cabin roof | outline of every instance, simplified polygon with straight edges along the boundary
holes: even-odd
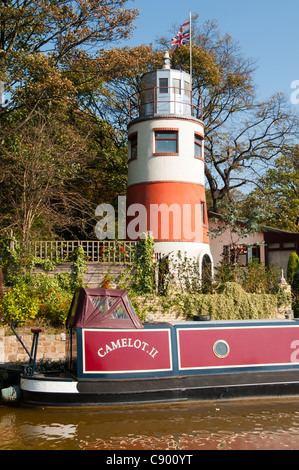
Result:
[[[142,329],[143,325],[137,316],[127,294],[126,290],[97,289],[79,288],[75,292],[66,322],[66,327],[93,328],[109,328],[114,329],[131,328]]]

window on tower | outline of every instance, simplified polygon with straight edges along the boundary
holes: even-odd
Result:
[[[155,155],[174,155],[178,154],[178,130],[155,130]]]
[[[195,132],[194,139],[194,154],[195,158],[198,158],[203,159],[203,138],[200,134],[196,134]]]
[[[168,93],[168,78],[159,78],[159,92],[162,93]]]
[[[186,81],[184,81],[184,88],[185,96],[188,98],[190,98],[191,95],[190,90],[190,83]]]
[[[181,93],[181,80],[179,79],[173,79],[174,94],[176,95],[180,95]]]
[[[202,220],[202,224],[205,225],[207,224],[206,217],[206,206],[205,202],[201,202],[201,212]]]
[[[129,161],[132,160],[137,159],[137,152],[138,146],[137,148],[138,141],[137,136],[137,132],[129,136]]]

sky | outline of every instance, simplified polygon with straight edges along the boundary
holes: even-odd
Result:
[[[199,15],[199,24],[203,23],[208,20],[216,20],[222,34],[230,34],[234,40],[238,42],[244,56],[255,60],[257,67],[254,77],[258,97],[262,100],[267,99],[276,92],[284,93],[294,111],[299,114],[299,0],[251,0],[246,2],[241,0],[214,0],[210,1],[194,0],[129,0],[128,6],[140,9],[139,17],[135,22],[136,28],[132,37],[125,43],[132,47],[142,44],[154,43],[161,36],[169,37],[170,42],[174,25],[180,25],[188,19],[190,11]]]

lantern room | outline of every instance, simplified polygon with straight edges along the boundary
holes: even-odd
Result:
[[[162,68],[144,74],[141,79],[141,90],[140,94],[133,96],[129,103],[130,107],[130,121],[136,117],[141,118],[158,115],[177,115],[190,116],[202,119],[202,98],[199,94],[192,92],[191,75],[183,70],[172,69],[170,65],[170,60],[168,50],[164,55],[163,64]]]

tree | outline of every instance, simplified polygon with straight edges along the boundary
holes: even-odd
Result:
[[[221,201],[230,198],[236,190],[250,183],[254,184],[257,175],[261,174],[275,157],[279,156],[283,148],[292,141],[296,135],[298,120],[291,112],[283,95],[277,94],[264,102],[260,102],[256,99],[253,78],[255,64],[241,54],[240,46],[229,36],[220,33],[216,23],[208,22],[203,25],[198,24],[197,15],[193,16],[193,43],[192,52],[193,74],[193,91],[198,93],[198,113],[196,117],[201,118],[201,109],[200,94],[203,101],[203,120],[205,124],[205,173],[211,196],[212,210],[217,211]],[[102,52],[96,59],[99,68],[108,74],[105,86],[106,96],[102,95],[99,101],[92,99],[94,107],[101,116],[125,132],[128,118],[127,105],[129,98],[140,91],[140,80],[143,73],[162,65],[163,51],[150,45],[133,48],[114,49]],[[170,52],[172,67],[186,70],[190,68],[189,46],[182,46]],[[159,42],[163,48],[169,48],[169,39],[162,38]]]
[[[243,240],[256,233],[260,229],[260,225],[262,214],[260,210],[256,210],[251,213],[251,215],[246,218],[242,217],[236,204],[229,200],[225,203],[222,203],[221,214],[217,214],[212,220],[218,224],[214,228],[210,227],[210,237],[215,238],[221,236],[224,232],[229,231],[230,239],[229,253],[223,253],[224,263],[231,266],[235,266],[239,264],[239,259],[242,254],[246,254],[248,245],[244,244]]]
[[[34,232],[50,234],[56,229],[67,226],[71,232],[72,227],[79,225],[83,228],[87,225],[91,218],[89,202],[76,187],[75,182],[83,178],[81,171],[89,157],[88,135],[83,136],[68,122],[48,112],[46,116],[42,111],[35,111],[25,125],[18,125],[0,134],[1,147],[0,156],[3,171],[1,176],[0,199],[2,210],[2,224],[4,228],[13,228],[25,244],[34,236]]]
[[[264,223],[284,230],[299,232],[299,171],[298,167],[299,151],[299,145],[285,148],[283,154],[274,161],[273,167],[269,168],[265,175],[256,180],[256,187],[247,197],[244,206],[245,211],[249,213],[253,207],[258,208],[263,208],[265,214]]]
[[[293,300],[292,305],[294,312],[294,316],[298,318],[299,316],[299,258],[297,254],[298,253],[293,252],[290,256],[288,261],[287,272],[287,280],[290,285],[292,290]]]
[[[85,80],[85,90],[80,89],[77,99],[83,109],[91,111],[94,116],[98,116],[111,124],[118,133],[120,139],[127,139],[127,125],[130,117],[129,100],[133,100],[141,90],[141,78],[143,74],[153,69],[161,66],[163,58],[163,51],[153,49],[152,45],[143,45],[135,47],[111,48],[106,50],[102,50],[95,56],[90,73],[88,80]],[[82,73],[86,70],[86,64],[80,59],[74,59],[73,69]],[[94,86],[95,81],[100,75],[102,80],[100,86]]]
[[[11,95],[10,103],[0,111],[6,112],[24,103],[24,98],[31,108],[37,102],[62,96],[65,92],[76,93],[76,84],[71,82],[66,73],[69,69],[75,57],[84,59],[85,63],[92,63],[94,50],[112,41],[116,41],[129,37],[132,30],[132,23],[137,15],[137,9],[124,8],[128,0],[45,0],[41,1],[18,0],[0,0],[0,79],[5,83],[6,89]]]
[[[287,270],[287,281],[291,286],[294,281],[295,274],[298,269],[299,265],[299,257],[296,252],[293,252],[289,257],[288,261]]]
[[[0,0],[0,80],[4,81],[9,100],[0,109],[0,159],[2,171],[0,175],[0,195],[2,219],[2,230],[12,226],[26,243],[32,236],[45,236],[71,232],[84,233],[93,231],[92,217],[95,207],[106,197],[113,198],[117,188],[123,188],[123,177],[127,158],[124,159],[126,144],[116,131],[98,115],[94,114],[90,105],[85,106],[84,97],[93,95],[99,97],[106,94],[104,87],[106,77],[98,68],[95,56],[99,47],[105,47],[108,43],[129,37],[138,10],[125,8],[129,0],[45,0],[41,2],[22,0]],[[117,180],[116,174],[121,168],[121,178]]]
[[[257,175],[261,174],[275,157],[279,156],[287,144],[293,142],[298,130],[298,118],[290,112],[286,98],[281,94],[276,94],[264,102],[257,102],[253,81],[254,63],[242,56],[239,45],[235,43],[229,35],[221,35],[215,23],[208,22],[200,28],[197,24],[197,19],[195,15],[193,28],[194,32],[192,56],[193,62],[193,90],[198,92],[203,98],[203,120],[205,124],[205,173],[212,199],[214,212],[218,210],[220,201],[231,196],[233,191],[250,183],[254,184]],[[172,63],[178,67],[189,68],[190,58],[188,46],[176,48],[172,55]]]

